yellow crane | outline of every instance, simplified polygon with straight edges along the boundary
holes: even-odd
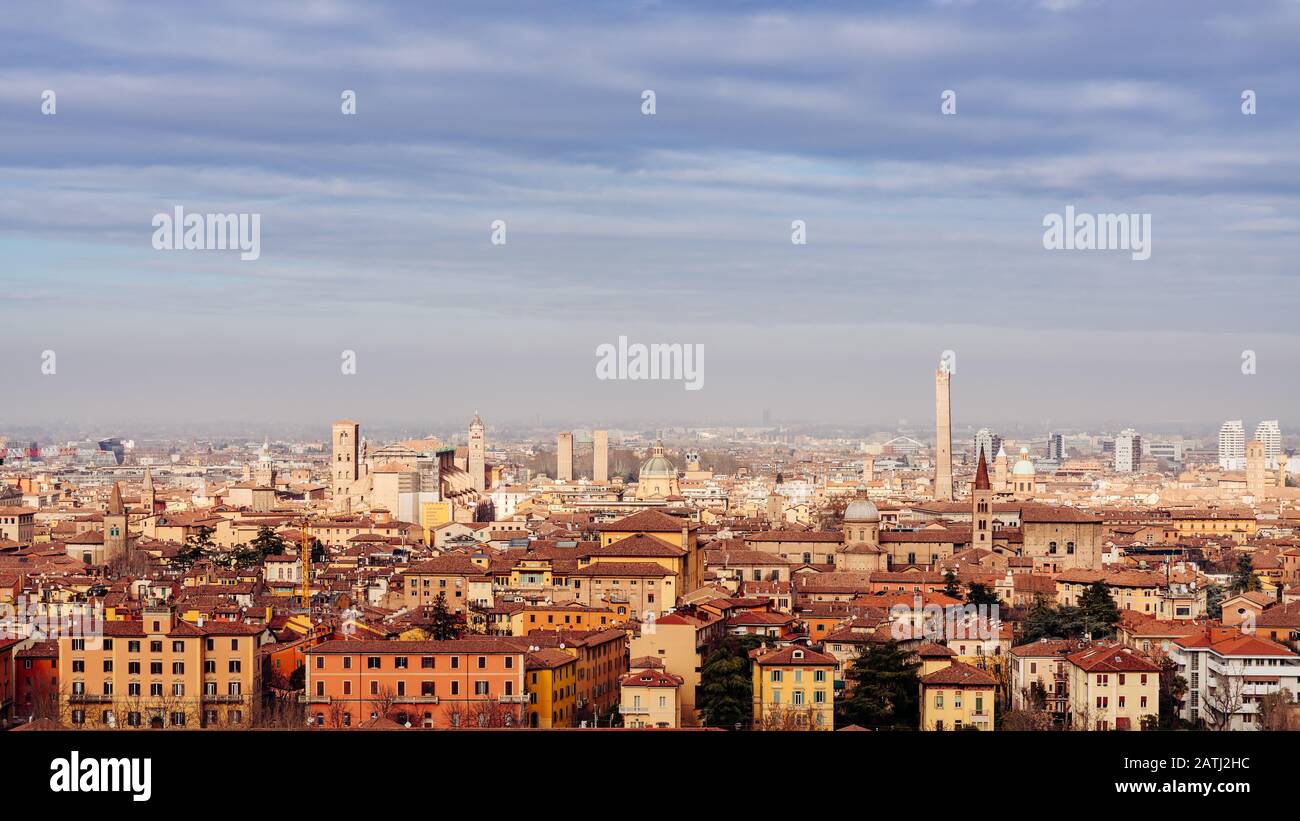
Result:
[[[301,569],[301,606],[306,612],[310,621],[311,609],[310,570],[311,553],[309,517],[304,516],[300,529],[301,537],[300,555]]]

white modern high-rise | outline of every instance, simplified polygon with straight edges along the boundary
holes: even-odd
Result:
[[[1002,447],[1002,437],[994,433],[987,428],[980,428],[974,438],[974,461],[978,462],[979,455],[982,449],[986,462],[992,463],[997,453]]]
[[[1253,438],[1263,443],[1265,460],[1267,468],[1271,470],[1277,468],[1281,449],[1281,434],[1278,420],[1268,420],[1257,423]]]
[[[1242,420],[1228,420],[1223,423],[1220,429],[1218,443],[1218,458],[1221,469],[1226,470],[1244,470],[1246,458],[1245,447],[1246,439]]]
[[[1123,430],[1116,436],[1114,450],[1114,468],[1116,472],[1125,473],[1137,471],[1140,467],[1142,451],[1141,438],[1134,429],[1129,428]]]

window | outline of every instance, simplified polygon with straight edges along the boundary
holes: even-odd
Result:
[[[381,669],[381,658],[372,656],[367,658],[367,669]]]

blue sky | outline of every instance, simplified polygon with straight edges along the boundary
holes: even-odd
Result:
[[[754,421],[769,407],[777,418],[870,423],[931,418],[931,374],[941,350],[958,352],[954,415],[961,422],[1161,424],[1294,415],[1300,174],[1300,3],[1095,2],[773,3],[347,3],[115,4],[87,1],[6,8],[0,64],[0,284],[7,296],[0,328],[0,422],[50,418],[294,420],[347,416],[438,422],[466,416],[600,423]],[[160,253],[150,246],[152,215],[174,208],[262,214],[262,258],[252,263],[220,252]],[[594,349],[622,334],[636,341],[706,344],[706,388],[686,393],[679,384],[597,382]],[[1045,252],[1041,219],[1069,204],[1082,211],[1151,213],[1154,254],[1142,263],[1121,252]],[[808,245],[790,245],[792,219],[807,221]],[[357,91],[357,116],[340,114],[341,90]],[[357,375],[339,373],[341,350],[357,351]],[[489,243],[489,224],[507,221],[508,245]],[[40,352],[57,351],[58,374],[40,374]],[[1258,115],[1240,113],[1242,89],[1258,94]],[[957,92],[957,115],[939,113],[943,89]],[[1258,373],[1240,374],[1242,350],[1257,351]],[[57,92],[57,115],[40,114],[42,90]],[[657,114],[641,115],[641,90],[657,92]]]

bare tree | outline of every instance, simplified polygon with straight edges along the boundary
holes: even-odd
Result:
[[[816,729],[812,707],[792,707],[771,707],[764,711],[755,729],[775,731],[798,731]]]
[[[392,687],[386,685],[381,687],[369,697],[369,701],[378,718],[389,718],[397,701],[397,697],[396,693]]]
[[[1300,718],[1297,714],[1297,703],[1291,691],[1284,688],[1259,698],[1258,710],[1260,729],[1268,731],[1286,731],[1300,729]]]
[[[1209,689],[1206,699],[1206,704],[1209,709],[1209,728],[1217,730],[1231,730],[1233,717],[1241,710],[1244,703],[1244,678],[1240,676],[1226,675],[1220,672],[1214,672],[1215,687]]]

